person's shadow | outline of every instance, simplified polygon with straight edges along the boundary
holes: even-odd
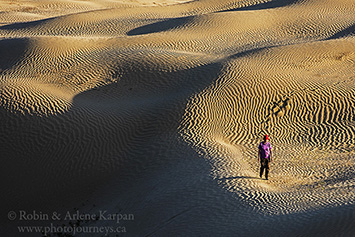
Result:
[[[235,176],[233,177],[225,177],[217,179],[217,180],[222,181],[237,179],[259,179],[258,177],[246,176]]]

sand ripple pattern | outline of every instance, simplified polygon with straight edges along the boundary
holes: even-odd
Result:
[[[53,0],[49,1],[21,1],[14,4],[5,1],[0,3],[0,153],[4,157],[1,172],[7,178],[1,181],[2,190],[8,195],[0,211],[18,208],[18,203],[24,203],[22,209],[78,208],[107,208],[124,213],[135,213],[138,219],[126,225],[132,236],[167,236],[178,233],[182,236],[266,236],[274,235],[309,236],[342,234],[346,236],[354,233],[355,139],[355,41],[354,35],[355,2],[351,0],[209,0],[187,1],[171,0],[149,1],[107,0],[74,1]],[[275,156],[269,181],[258,179],[257,144],[265,133],[270,134]],[[212,230],[205,225],[219,227]]]

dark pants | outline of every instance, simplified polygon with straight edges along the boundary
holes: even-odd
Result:
[[[268,175],[270,167],[270,163],[269,159],[261,159],[260,175],[260,179],[262,176],[265,168],[265,178],[268,179]]]

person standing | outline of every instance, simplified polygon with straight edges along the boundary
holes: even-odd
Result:
[[[264,135],[263,142],[260,143],[258,147],[258,163],[259,161],[261,165],[260,170],[260,177],[261,179],[264,171],[265,168],[265,179],[268,180],[268,176],[270,167],[270,163],[273,161],[272,156],[272,147],[270,143],[269,142],[269,137],[268,135]]]

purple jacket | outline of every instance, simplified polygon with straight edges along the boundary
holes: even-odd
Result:
[[[262,141],[259,145],[258,149],[260,150],[260,158],[263,159],[269,159],[270,157],[270,155],[272,147],[270,143],[268,142],[267,141],[265,145]]]

